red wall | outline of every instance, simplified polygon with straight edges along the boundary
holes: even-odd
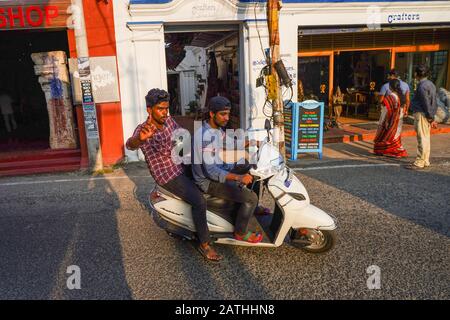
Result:
[[[90,57],[101,56],[116,56],[116,49],[114,23],[113,6],[112,1],[100,0],[102,1],[83,0],[84,12]],[[116,163],[124,157],[124,147],[122,121],[121,105],[119,101],[118,103],[106,103],[96,104],[96,106],[103,160],[104,165],[111,165]],[[81,106],[76,106],[77,110],[78,126],[80,134],[80,141],[82,152],[82,166],[87,166],[88,162],[86,140]],[[73,30],[68,30],[70,55],[72,58],[77,56],[75,39]]]

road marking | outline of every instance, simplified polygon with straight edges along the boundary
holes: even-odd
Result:
[[[386,163],[382,164],[368,164],[350,165],[346,165],[326,166],[315,167],[301,168],[293,168],[294,171],[310,171],[315,170],[332,169],[351,168],[375,167],[389,166],[401,167],[404,164],[391,164]]]
[[[0,186],[13,186],[22,185],[43,184],[57,183],[70,182],[79,182],[88,181],[109,180],[129,179],[132,178],[151,178],[150,174],[146,176],[144,175],[140,175],[142,176],[132,176],[110,177],[96,177],[77,179],[62,179],[50,180],[26,181],[16,182],[4,183],[0,183]]]

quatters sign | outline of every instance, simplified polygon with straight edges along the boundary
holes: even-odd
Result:
[[[50,4],[42,5],[37,4],[29,5],[24,5],[0,6],[0,29],[18,29],[41,28],[56,28],[65,27],[68,19],[70,15],[67,13],[69,4],[70,6],[70,0],[68,0],[66,4],[59,2],[54,5]]]

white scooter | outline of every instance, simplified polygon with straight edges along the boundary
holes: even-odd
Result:
[[[264,236],[263,241],[255,244],[234,239],[233,235],[234,227],[234,221],[238,204],[232,204],[222,199],[205,195],[207,203],[207,221],[213,243],[247,246],[270,247],[278,247],[285,242],[312,253],[320,253],[331,249],[335,241],[336,219],[310,203],[308,193],[301,182],[285,164],[278,150],[270,142],[270,122],[266,121],[266,128],[269,137],[261,144],[257,154],[256,169],[250,169],[249,173],[254,177],[254,183],[260,183],[260,196],[264,187],[275,201],[275,209],[272,215],[256,217],[256,221],[260,226]],[[150,204],[153,220],[171,236],[192,240],[196,238],[195,229],[191,213],[191,206],[178,197],[157,185],[150,194]]]

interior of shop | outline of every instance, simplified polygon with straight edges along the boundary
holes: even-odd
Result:
[[[239,36],[237,31],[226,31],[220,32],[189,32],[165,33],[167,76],[168,90],[171,96],[170,107],[170,112],[180,125],[192,132],[194,121],[206,118],[208,102],[211,98],[218,95],[227,97],[231,101],[232,105],[229,128],[240,128],[240,120],[239,45]]]
[[[31,58],[31,53],[53,51],[64,51],[68,54],[67,31],[26,30],[28,31],[0,31],[0,38],[0,85],[0,102],[1,106],[0,131],[0,148],[1,152],[24,150],[36,150],[49,148],[49,123],[46,99],[34,71],[34,64]]]
[[[310,99],[324,101],[326,108],[325,112],[332,121],[339,114],[341,124],[369,123],[374,124],[370,129],[376,128],[376,122],[380,117],[379,92],[383,84],[388,81],[387,74],[393,65],[401,80],[407,82],[410,88],[411,100],[418,83],[414,78],[414,67],[424,63],[430,70],[429,78],[435,83],[437,89],[450,89],[449,65],[448,54],[450,29],[444,28],[406,31],[394,30],[379,32],[358,32],[328,33],[318,30],[303,31],[299,34],[298,85],[299,101]]]
[[[334,116],[332,108],[336,101],[329,102],[329,89],[332,89],[332,98],[338,91],[343,95],[343,99],[339,103],[342,107],[340,118],[340,123],[353,123],[370,120],[378,120],[379,116],[378,100],[380,87],[386,82],[392,59],[390,50],[370,50],[366,51],[338,51],[333,53],[334,63],[333,88],[329,88],[330,76],[330,56],[299,57],[299,101],[311,99],[325,102],[325,106],[328,106],[327,114]],[[414,68],[421,63],[428,66],[430,70],[430,79],[435,83],[437,88],[446,87],[448,58],[448,52],[443,50],[430,52],[397,52],[395,58],[395,68],[401,79],[409,84],[413,96],[418,81],[414,79]]]

